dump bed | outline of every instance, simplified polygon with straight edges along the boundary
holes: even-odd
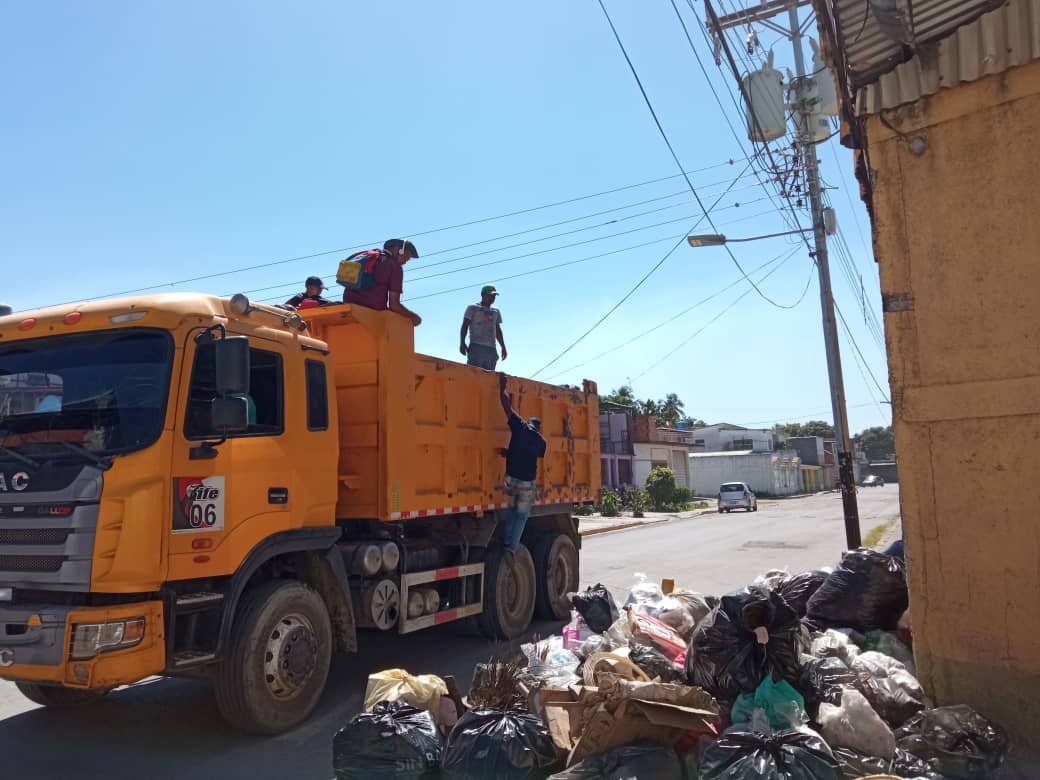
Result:
[[[329,344],[335,380],[340,443],[337,517],[389,520],[484,511],[504,507],[506,499],[502,491],[505,463],[500,451],[508,445],[510,433],[499,399],[499,380],[497,374],[451,361],[414,353],[414,328],[404,317],[349,304],[301,312],[310,325],[310,334]],[[524,417],[539,416],[547,443],[546,456],[539,462],[537,503],[557,504],[594,500],[600,488],[598,400],[595,384],[586,380],[582,391],[510,376],[508,388],[516,411]]]

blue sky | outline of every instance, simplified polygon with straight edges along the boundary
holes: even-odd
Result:
[[[423,316],[416,349],[453,358],[462,312],[486,282],[497,282],[510,356],[500,369],[529,376],[540,370],[619,301],[696,221],[699,210],[667,151],[595,0],[566,3],[535,0],[524,4],[448,3],[236,2],[7,4],[0,14],[0,94],[7,119],[0,126],[4,186],[0,195],[0,299],[23,309],[149,287],[228,294],[246,289],[254,299],[288,298],[312,272],[332,283],[341,250],[399,236],[414,239],[422,256],[406,268],[404,300]],[[723,249],[678,249],[612,316],[538,377],[563,383],[595,379],[604,393],[631,379],[641,399],[677,391],[691,414],[707,420],[757,424],[830,417],[818,290],[805,246],[781,238],[731,245],[744,269],[777,270],[759,285],[772,300],[796,308],[774,308],[750,289]],[[677,154],[707,205],[731,188],[711,214],[720,230],[736,238],[788,229],[752,175],[700,70],[668,0],[636,3],[608,0],[608,7]],[[849,253],[853,279],[880,320],[880,297],[866,216],[853,185],[851,156],[832,140],[819,146],[822,168]],[[890,422],[889,407],[841,333],[851,430]],[[886,362],[832,246],[834,293],[867,365],[888,395]],[[687,5],[680,3],[698,51],[740,137],[743,126],[731,100],[737,89],[732,76],[717,67]],[[577,198],[574,202],[499,219],[487,218]],[[778,42],[777,66],[790,64],[789,45]],[[612,349],[673,317],[673,321],[617,349]],[[573,264],[512,279],[506,277],[565,263]],[[762,43],[773,46],[776,36],[762,29]],[[327,251],[309,260],[280,261]]]

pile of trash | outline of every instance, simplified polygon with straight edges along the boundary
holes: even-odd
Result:
[[[666,579],[663,589],[640,574],[622,604],[600,583],[572,595],[573,617],[561,634],[523,645],[519,656],[493,659],[476,667],[468,696],[462,698],[453,679],[388,670],[370,677],[363,711],[335,736],[333,749],[336,778],[509,778],[687,780],[855,780],[869,777],[923,780],[980,780],[993,777],[1005,760],[1009,743],[1003,729],[966,705],[933,707],[915,675],[903,560],[866,549],[848,551],[835,569],[793,574],[770,570],[745,588],[718,598],[676,588]]]

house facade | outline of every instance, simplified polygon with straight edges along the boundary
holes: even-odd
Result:
[[[726,482],[745,482],[757,494],[765,496],[780,496],[804,493],[801,462],[796,453],[783,451],[773,452],[756,452],[752,450],[732,452],[693,452],[688,456],[693,494],[700,496],[714,496],[718,494],[720,485]]]
[[[643,415],[630,417],[632,443],[634,456],[633,465],[634,482],[637,487],[643,487],[647,477],[654,466],[662,466],[674,469],[677,486],[683,486],[691,489],[688,457],[694,445],[692,431],[670,428],[658,427],[654,416]]]
[[[774,450],[772,431],[767,429],[752,429],[726,423],[719,423],[713,425],[697,428],[690,431],[695,446],[702,447],[704,452],[742,451],[769,452]]]
[[[635,485],[634,476],[634,452],[629,428],[631,418],[628,414],[619,412],[604,412],[599,415],[601,450],[601,479],[603,488],[614,490]]]

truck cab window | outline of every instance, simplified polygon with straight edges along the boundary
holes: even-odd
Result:
[[[307,408],[307,420],[308,430],[313,431],[328,430],[328,397],[326,381],[326,368],[324,363],[314,360],[307,360],[305,364],[306,376]]]
[[[273,352],[250,348],[250,390],[246,396],[249,412],[249,427],[244,433],[233,434],[234,437],[280,434],[284,430],[283,395],[283,373],[281,356]],[[212,429],[210,414],[210,402],[216,397],[215,380],[215,351],[212,344],[201,344],[197,346],[192,373],[185,427],[185,433],[188,439],[198,439],[220,437],[221,433]]]

